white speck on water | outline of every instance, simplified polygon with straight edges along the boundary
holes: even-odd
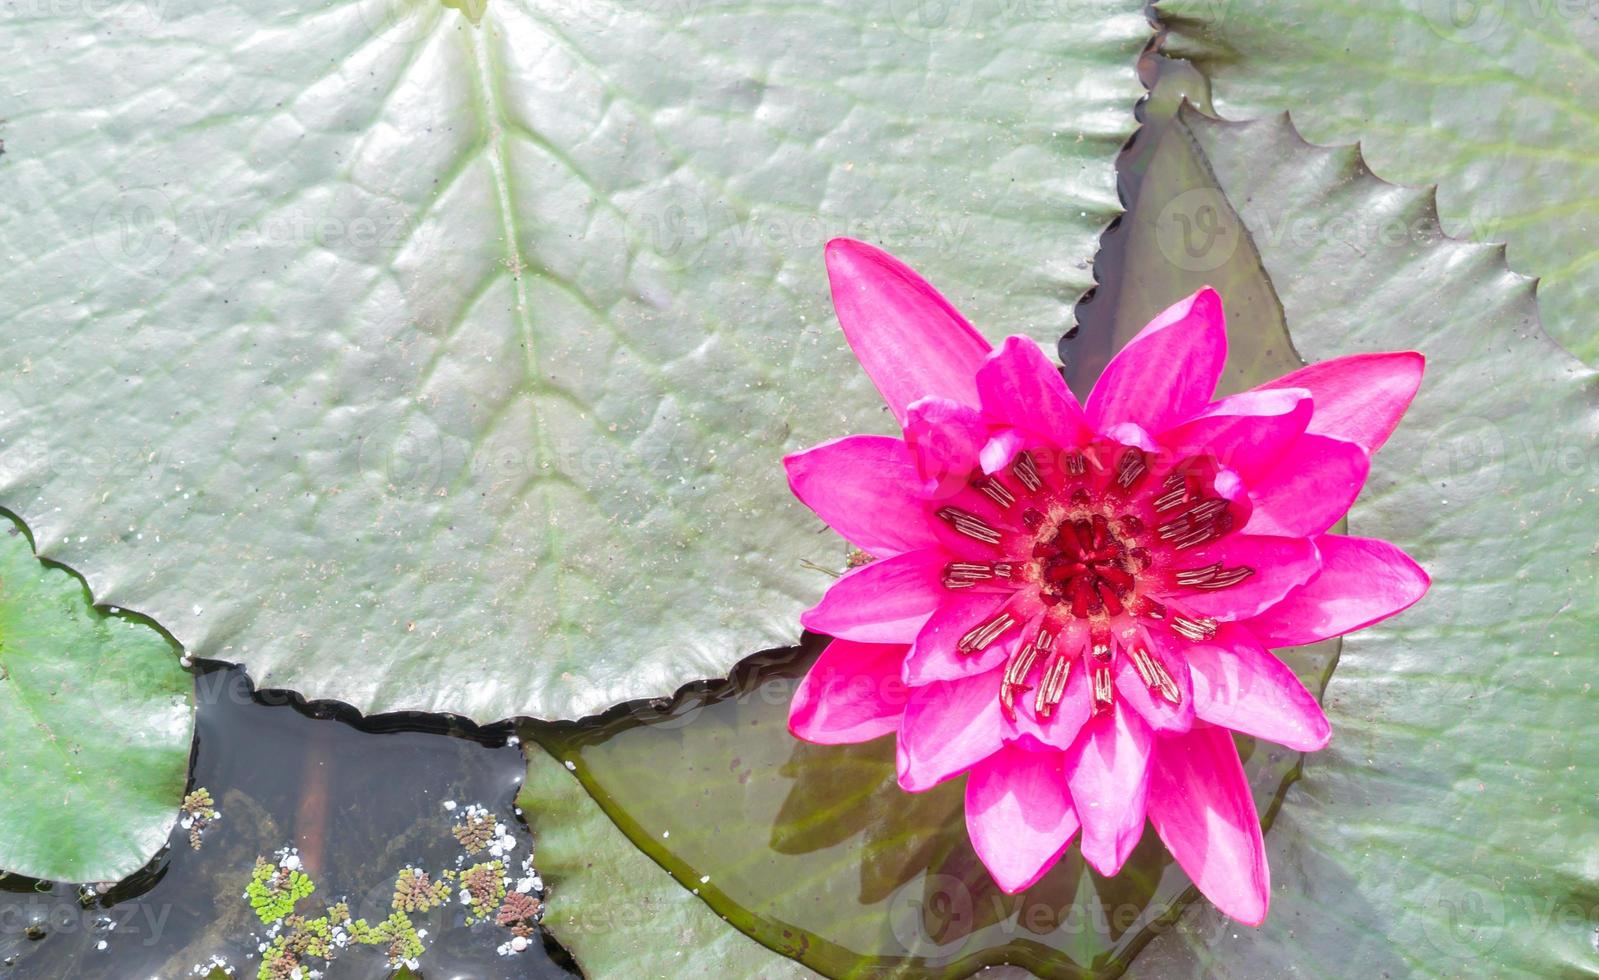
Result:
[[[663,831],[661,835],[663,839],[670,837],[670,830],[666,831]]]
[[[575,771],[576,767],[575,763],[570,760],[566,760],[564,764],[566,768],[570,771]]]
[[[448,800],[443,803],[443,807],[448,811],[454,811],[457,807],[457,802],[453,800]]]
[[[100,951],[104,951],[108,948],[108,944],[106,940],[101,940],[96,943],[96,949]]]

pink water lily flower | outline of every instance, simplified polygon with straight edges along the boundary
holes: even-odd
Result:
[[[1324,747],[1331,731],[1318,702],[1269,648],[1308,643],[1366,627],[1411,606],[1430,585],[1424,570],[1390,542],[1328,533],[1354,501],[1381,446],[1418,390],[1424,359],[1415,352],[1362,354],[1313,365],[1255,389],[1213,400],[1228,348],[1221,298],[1207,287],[1162,312],[1114,357],[1083,405],[1033,340],[1013,335],[994,350],[943,297],[900,261],[860,241],[836,240],[826,250],[834,303],[847,340],[903,429],[903,438],[850,435],[785,459],[794,494],[871,560],[841,576],[801,619],[808,629],[834,637],[792,699],[790,725],[795,736],[820,744],[851,743],[896,733],[899,784],[914,793],[966,773],[965,806],[970,841],[1001,889],[1014,893],[1036,882],[1079,834],[1085,861],[1105,875],[1117,874],[1149,822],[1181,867],[1218,908],[1241,923],[1259,924],[1268,912],[1269,880],[1260,825],[1231,732],[1242,732],[1306,752]]]

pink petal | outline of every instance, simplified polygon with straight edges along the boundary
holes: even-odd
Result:
[[[926,549],[878,560],[848,572],[832,584],[819,603],[801,615],[800,621],[807,629],[834,637],[872,643],[910,643],[947,594],[941,583],[941,573],[949,559],[941,551]]]
[[[1322,566],[1313,539],[1233,533],[1212,545],[1190,552],[1176,552],[1173,569],[1194,570],[1218,563],[1223,566],[1223,574],[1238,568],[1251,568],[1254,573],[1236,584],[1211,590],[1174,585],[1165,592],[1189,614],[1228,620],[1247,619],[1281,601],[1295,589],[1313,578]]]
[[[1086,861],[1106,877],[1117,873],[1141,837],[1145,818],[1145,801],[1152,734],[1140,716],[1117,700],[1111,710],[1092,718],[1066,756],[1065,770],[1082,829],[1081,850]]]
[[[939,541],[927,503],[915,493],[920,477],[906,444],[897,438],[855,434],[785,457],[784,463],[790,485],[796,496],[850,543],[876,557],[886,557],[933,546]]]
[[[907,648],[897,644],[868,644],[845,640],[832,640],[799,685],[790,706],[789,729],[798,738],[818,744],[840,744],[862,742],[896,731],[910,692],[899,676]]]
[[[919,399],[908,407],[904,429],[906,440],[915,463],[920,494],[929,499],[939,500],[951,497],[967,486],[971,474],[978,464],[979,453],[987,442],[989,427],[977,409],[944,398],[930,397]]]
[[[1196,417],[1159,436],[1159,441],[1172,449],[1178,458],[1204,454],[1237,473],[1249,484],[1271,470],[1303,433],[1312,415],[1313,406],[1308,393],[1299,388],[1278,390],[1246,392],[1224,398],[1212,404]]]
[[[1202,720],[1302,751],[1316,751],[1326,746],[1331,736],[1330,726],[1320,705],[1291,669],[1262,646],[1247,630],[1227,623],[1210,642],[1189,644],[1185,653],[1192,672],[1195,710]]]
[[[1370,457],[1359,445],[1322,435],[1303,435],[1266,475],[1250,487],[1250,498],[1255,506],[1250,520],[1244,529],[1248,533],[1295,536],[1320,534],[1343,517],[1362,489],[1370,470]]]
[[[991,348],[951,304],[906,265],[881,250],[862,242],[840,238],[827,243],[826,259],[835,310],[849,344],[895,416],[903,425],[910,404],[926,396],[940,396],[974,407],[979,405],[975,377]]]
[[[1121,422],[1110,425],[1104,429],[1103,434],[1112,441],[1124,446],[1139,448],[1151,453],[1159,453],[1162,447],[1142,426],[1131,422]]]
[[[991,354],[977,374],[977,387],[984,414],[998,421],[1031,431],[1057,447],[1078,447],[1093,435],[1080,405],[1065,383],[1060,372],[1030,338],[1013,334],[1005,339],[998,350]]]
[[[1266,647],[1300,645],[1355,631],[1402,611],[1423,597],[1431,582],[1426,572],[1399,548],[1386,541],[1325,533],[1314,539],[1321,556],[1321,572],[1278,603],[1244,624]]]
[[[983,650],[970,654],[958,652],[956,643],[972,629],[991,620],[1005,608],[1011,597],[1002,593],[962,592],[948,596],[920,630],[904,663],[903,676],[906,683],[915,686],[988,672],[1004,663],[1028,626],[1026,616],[1016,613],[1017,624]]]
[[[1097,431],[1104,433],[1116,422],[1133,422],[1152,432],[1162,432],[1201,412],[1210,401],[1226,360],[1225,320],[1220,296],[1207,286],[1158,315],[1110,361],[1087,400],[1085,415]]]
[[[1270,881],[1260,827],[1249,787],[1231,735],[1224,729],[1202,724],[1185,734],[1161,738],[1154,753],[1149,789],[1148,816],[1166,847],[1204,895],[1224,913],[1243,924],[1255,926],[1264,921],[1269,903]]]
[[[995,431],[981,451],[980,456],[981,468],[985,474],[998,473],[1011,463],[1019,452],[1026,447],[1027,437],[1023,430],[1012,428],[1004,428]]]
[[[1089,688],[1089,673],[1083,658],[1079,657],[1071,666],[1062,700],[1047,718],[1040,719],[1036,711],[1036,686],[1043,676],[1044,664],[1034,665],[1029,682],[1034,685],[1034,691],[1025,692],[1016,698],[1016,718],[1003,721],[1006,742],[1040,751],[1047,749],[1066,750],[1073,746],[1091,715],[1091,696]],[[1082,620],[1074,620],[1058,636],[1053,649],[1067,651],[1080,650],[1087,639],[1088,629]]]
[[[896,748],[899,785],[908,792],[922,792],[969,769],[1002,748],[1001,717],[997,696],[1003,668],[985,674],[913,688],[901,725]]]
[[[1375,453],[1391,434],[1419,387],[1426,359],[1416,351],[1398,352],[1357,354],[1310,365],[1259,387],[1264,388],[1303,388],[1311,392],[1316,408],[1307,431],[1358,444],[1369,453]]]
[[[1118,695],[1156,732],[1183,732],[1192,727],[1195,714],[1195,695],[1189,667],[1180,642],[1162,631],[1145,630],[1142,646],[1174,682],[1179,697],[1175,705],[1154,691],[1146,684],[1134,663],[1129,650],[1123,649],[1117,654],[1115,668],[1115,684]]]
[[[965,812],[969,836],[979,857],[1003,891],[1011,895],[1032,886],[1060,857],[1079,828],[1062,772],[1063,752],[1032,752],[1008,746],[973,768],[966,785]]]

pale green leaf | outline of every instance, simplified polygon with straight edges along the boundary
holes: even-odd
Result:
[[[1140,94],[1132,63],[1149,30],[1137,6],[1106,0],[925,8],[902,0],[498,1],[460,4],[479,19],[425,0],[370,0],[297,10],[262,1],[42,6],[9,21],[13,49],[2,78],[7,211],[1,219],[0,500],[32,522],[44,554],[83,570],[97,597],[151,614],[197,656],[244,662],[257,682],[372,710],[443,709],[477,718],[578,716],[626,698],[662,694],[796,635],[796,617],[828,581],[800,559],[836,568],[843,546],[788,495],[778,457],[837,433],[892,425],[833,325],[820,246],[835,233],[879,240],[958,292],[952,298],[989,332],[1058,336],[1084,287],[1098,233],[1118,211],[1112,163]]]
[[[1273,876],[1273,909],[1258,931],[1231,926],[1197,904],[1176,931],[1154,941],[1134,966],[1138,976],[1264,977],[1333,972],[1345,976],[1576,976],[1594,972],[1599,921],[1599,778],[1591,749],[1599,737],[1593,690],[1599,666],[1599,585],[1593,516],[1598,488],[1596,377],[1543,334],[1531,282],[1505,269],[1499,248],[1439,239],[1399,239],[1380,247],[1357,237],[1366,222],[1435,223],[1431,195],[1372,178],[1354,147],[1313,148],[1281,117],[1245,125],[1218,123],[1190,110],[1184,117],[1227,198],[1243,216],[1282,305],[1296,345],[1312,361],[1369,350],[1417,348],[1429,358],[1423,388],[1401,427],[1378,456],[1367,491],[1350,514],[1351,533],[1394,540],[1422,562],[1434,578],[1430,595],[1403,616],[1347,637],[1325,701],[1335,734],[1330,748],[1310,756],[1267,839]],[[1252,202],[1301,217],[1316,233],[1275,240],[1250,221]]]
[[[561,763],[532,742],[528,744],[529,775],[518,803],[532,816],[538,841],[540,873],[559,897],[543,920],[579,964],[594,976],[624,976],[648,980],[669,980],[688,975],[750,978],[754,980],[803,980],[817,975],[736,931],[636,847],[598,807]]]
[[[1590,364],[1599,359],[1599,335],[1592,312],[1599,299],[1599,250],[1593,230],[1599,215],[1599,24],[1593,3],[1564,0],[1300,0],[1287,4],[1264,0],[1163,0],[1159,9],[1173,30],[1166,50],[1195,62],[1214,79],[1216,105],[1226,117],[1254,117],[1287,109],[1309,140],[1321,144],[1360,142],[1373,169],[1381,178],[1405,184],[1436,185],[1443,226],[1451,235],[1481,242],[1507,242],[1510,267],[1539,279],[1538,296],[1548,330]],[[1277,245],[1305,231],[1302,216],[1258,196],[1250,203],[1255,234]],[[1349,236],[1345,247],[1383,251],[1385,238],[1425,237],[1431,230],[1382,219],[1369,221]]]

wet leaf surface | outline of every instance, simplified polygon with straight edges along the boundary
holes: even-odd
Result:
[[[725,671],[750,652],[796,641],[795,617],[824,584],[800,559],[833,563],[839,547],[789,495],[773,453],[819,441],[846,421],[871,430],[889,422],[832,326],[820,246],[835,233],[884,240],[960,292],[955,298],[976,318],[1053,339],[1085,286],[1097,235],[1117,211],[1112,164],[1140,93],[1131,63],[1150,31],[1138,8],[1113,0],[959,6],[948,19],[901,0],[665,0],[351,1],[295,12],[264,0],[48,6],[12,22],[15,49],[0,84],[6,111],[6,261],[0,264],[0,364],[0,500],[32,523],[44,554],[82,570],[98,599],[151,614],[196,656],[246,664],[259,683],[374,711],[450,710],[485,722],[513,716],[576,717]],[[1024,241],[1048,251],[1045,262],[1012,261]]]
[[[1153,977],[1261,977],[1336,969],[1349,976],[1587,975],[1599,970],[1599,870],[1595,866],[1598,788],[1590,748],[1599,733],[1592,692],[1599,666],[1599,572],[1592,518],[1599,482],[1597,378],[1543,333],[1532,283],[1506,269],[1500,249],[1421,235],[1374,246],[1358,234],[1373,221],[1436,229],[1431,194],[1374,179],[1354,147],[1310,147],[1284,118],[1232,126],[1189,112],[1184,119],[1227,196],[1247,217],[1252,200],[1298,216],[1311,233],[1275,241],[1250,229],[1299,349],[1315,360],[1366,350],[1415,348],[1429,357],[1422,392],[1373,469],[1373,481],[1349,517],[1354,533],[1390,539],[1418,558],[1434,578],[1428,598],[1402,616],[1347,638],[1325,702],[1335,733],[1331,747],[1310,757],[1266,840],[1273,873],[1273,914],[1259,931],[1230,927],[1199,904],[1144,952],[1134,972]]]
[[[1194,61],[1215,80],[1217,106],[1227,118],[1255,118],[1288,109],[1308,140],[1320,145],[1360,142],[1377,176],[1416,187],[1436,184],[1442,227],[1455,237],[1482,242],[1507,242],[1510,268],[1540,279],[1537,297],[1549,332],[1592,365],[1599,357],[1599,332],[1593,329],[1593,310],[1599,298],[1599,255],[1592,232],[1599,203],[1592,191],[1599,168],[1599,22],[1592,3],[1548,0],[1397,0],[1385,3],[1303,0],[1287,5],[1264,0],[1163,0],[1158,8],[1173,30],[1167,50]],[[1303,213],[1255,196],[1255,234],[1279,241],[1308,229]],[[1348,237],[1351,247],[1384,250],[1383,240],[1428,232],[1374,213]]]

